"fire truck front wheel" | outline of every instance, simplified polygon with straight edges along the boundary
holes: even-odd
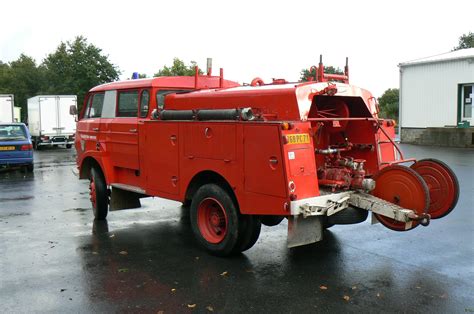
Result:
[[[241,216],[232,197],[222,188],[215,184],[206,184],[199,188],[193,198],[191,204],[191,223],[193,231],[199,243],[212,254],[223,256],[227,256],[241,250],[241,237],[239,240],[239,224],[242,224]]]
[[[90,174],[90,183],[89,187],[90,193],[90,198],[92,205],[94,216],[96,220],[104,220],[108,213],[109,198],[107,188],[104,177],[100,171],[92,167]]]

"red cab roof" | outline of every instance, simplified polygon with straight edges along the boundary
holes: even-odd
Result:
[[[198,76],[197,84],[194,76],[172,76],[168,77],[160,77],[141,79],[130,80],[113,82],[100,85],[93,88],[89,91],[92,92],[122,89],[147,88],[154,87],[171,88],[194,89],[220,88],[219,87],[225,88],[240,86],[237,82],[226,80],[222,80],[222,86],[220,86],[220,77],[212,76]]]

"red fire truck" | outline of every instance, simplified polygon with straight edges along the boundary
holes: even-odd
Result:
[[[267,85],[258,77],[245,87],[219,76],[197,74],[193,77],[163,77],[115,82],[94,87],[87,95],[79,118],[75,143],[80,178],[90,180],[90,195],[95,219],[105,219],[110,210],[140,207],[140,198],[155,196],[182,202],[190,211],[192,229],[199,243],[212,254],[227,255],[248,250],[258,239],[262,223],[270,226],[279,224],[284,218],[288,218],[288,247],[321,241],[324,229],[336,224],[358,223],[367,219],[369,210],[373,213],[373,219],[396,231],[406,231],[446,215],[456,206],[459,192],[456,176],[446,164],[433,159],[419,160],[405,159],[394,141],[394,121],[379,118],[377,101],[368,91],[349,84],[348,64],[343,75],[326,74],[321,60],[311,82],[290,83],[280,78]]]

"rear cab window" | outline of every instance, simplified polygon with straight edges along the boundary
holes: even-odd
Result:
[[[169,94],[190,92],[193,90],[158,90],[156,93],[156,99],[157,109],[161,110],[164,109],[165,105],[165,96]]]
[[[27,139],[27,135],[24,126],[20,125],[0,125],[0,141],[8,141],[25,140]]]

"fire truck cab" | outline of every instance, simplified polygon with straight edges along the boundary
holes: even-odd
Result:
[[[292,83],[277,79],[270,85],[257,78],[248,86],[208,75],[191,77],[164,77],[109,83],[92,88],[87,95],[78,121],[76,138],[77,160],[80,178],[90,180],[90,198],[96,219],[105,219],[109,210],[139,207],[141,197],[156,196],[178,201],[189,207],[192,227],[199,243],[213,254],[228,255],[244,251],[253,246],[259,237],[261,224],[275,225],[288,218],[288,247],[312,243],[322,239],[323,230],[335,224],[359,223],[366,219],[370,210],[376,219],[392,230],[405,231],[445,215],[455,207],[459,190],[454,173],[443,163],[431,160],[419,161],[404,158],[394,141],[394,121],[379,118],[376,100],[368,91],[348,84],[348,75],[331,77],[323,72],[321,64],[313,82]],[[412,163],[411,167],[401,166],[402,163]]]

